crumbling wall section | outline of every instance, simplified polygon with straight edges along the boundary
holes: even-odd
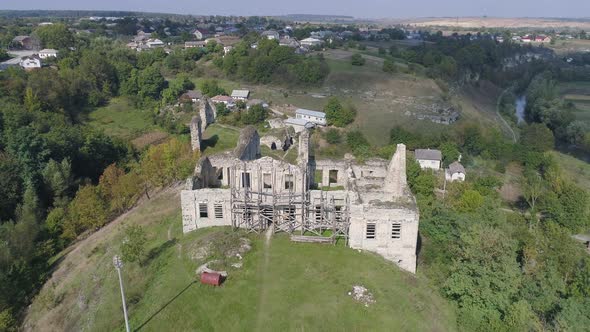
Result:
[[[234,156],[239,159],[243,161],[250,161],[255,159],[260,158],[261,154],[260,147],[260,137],[255,127],[251,126],[247,126],[241,130],[237,145],[234,151]]]
[[[189,127],[190,127],[191,142],[191,146],[193,151],[201,151],[202,133],[202,127],[201,118],[198,116],[193,116],[190,123]]]
[[[210,124],[214,123],[216,118],[216,109],[215,107],[209,99],[205,98],[206,99],[203,99],[200,105],[200,112],[199,112],[201,119],[203,128],[207,128]]]
[[[394,197],[400,197],[408,193],[406,173],[406,146],[403,144],[397,144],[397,148],[389,164],[387,171],[383,188],[385,192],[392,193]]]

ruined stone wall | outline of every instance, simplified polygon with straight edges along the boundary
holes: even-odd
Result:
[[[194,172],[194,178],[193,189],[209,188],[213,187],[217,187],[221,186],[217,178],[217,171],[212,165],[208,157],[202,157],[197,163]]]
[[[396,208],[383,208],[372,206],[367,204],[351,206],[351,223],[349,231],[349,247],[356,249],[362,249],[374,252],[395,263],[403,269],[413,273],[416,271],[416,260],[419,217],[417,210],[402,207]],[[401,223],[400,238],[392,238],[392,231],[393,223]],[[367,238],[367,224],[373,224],[375,228],[375,233],[374,238]]]
[[[181,202],[183,229],[183,233],[193,231],[199,228],[215,226],[231,226],[231,207],[230,198],[231,194],[230,190],[224,189],[201,189],[199,190],[185,190],[181,191]],[[206,217],[202,213],[202,207],[206,207]]]
[[[260,137],[255,127],[251,126],[247,126],[240,131],[240,134],[236,148],[234,150],[234,156],[239,159],[243,161],[251,161],[256,159],[261,156],[260,145]]]
[[[193,116],[192,121],[191,119],[190,125],[191,143],[192,151],[201,151],[202,133],[201,120],[199,116]]]
[[[391,160],[388,167],[387,174],[384,184],[384,191],[392,193],[394,197],[400,197],[408,193],[407,185],[406,170],[406,146],[403,144],[398,144],[396,151]]]
[[[216,110],[215,105],[213,105],[209,99],[205,98],[201,101],[200,106],[200,110],[199,112],[202,123],[202,128],[206,128],[211,124],[215,122],[216,116]]]

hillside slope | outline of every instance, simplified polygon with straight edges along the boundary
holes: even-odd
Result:
[[[73,247],[60,263],[53,275],[31,305],[24,324],[24,330],[47,331],[66,330],[110,331],[124,329],[116,271],[112,266],[112,255],[119,253],[124,225],[139,224],[144,225],[148,238],[148,254],[142,265],[131,263],[124,265],[123,270],[132,329],[144,331],[187,330],[265,330],[270,331],[293,330],[339,331],[348,330],[408,330],[450,331],[456,328],[453,310],[424,279],[401,271],[394,265],[375,255],[352,250],[341,245],[294,244],[284,235],[275,236],[266,245],[263,236],[249,236],[223,228],[203,229],[184,236],[181,231],[178,187],[158,195]],[[215,288],[195,282],[195,268],[212,259],[221,259],[230,275],[222,287]],[[363,285],[373,294],[376,302],[367,307],[347,295],[354,285]],[[237,259],[226,254],[244,242],[244,238],[250,239],[252,249],[243,255],[242,268],[233,268],[228,265]]]

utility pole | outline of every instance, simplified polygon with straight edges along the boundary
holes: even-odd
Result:
[[[126,330],[126,332],[130,332],[130,328],[128,318],[126,306],[126,303],[122,278],[121,271],[123,264],[119,256],[116,254],[113,258],[113,263],[118,273],[121,294],[122,300],[123,310],[125,322]]]

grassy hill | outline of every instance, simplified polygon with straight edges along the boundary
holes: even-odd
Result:
[[[118,253],[125,225],[142,224],[148,235],[148,254],[143,264],[127,263],[123,270],[132,329],[143,331],[183,330],[305,331],[377,331],[419,330],[447,331],[456,329],[453,310],[437,293],[423,276],[415,276],[405,272],[376,255],[355,251],[341,245],[294,244],[284,235],[274,236],[266,245],[263,236],[252,236],[234,232],[227,228],[210,228],[183,235],[181,229],[179,202],[179,188],[163,192],[67,250],[57,261],[55,272],[31,305],[24,324],[24,330],[46,331],[67,330],[108,331],[124,329],[117,277],[112,264],[112,256]],[[196,282],[195,269],[205,262],[216,258],[227,268],[230,275],[222,287],[216,288]],[[242,243],[244,237],[250,240],[252,249],[244,254],[243,267],[233,268],[228,265],[237,258],[227,258],[227,251]],[[353,285],[363,285],[373,293],[376,303],[366,307],[352,299],[348,294]]]

